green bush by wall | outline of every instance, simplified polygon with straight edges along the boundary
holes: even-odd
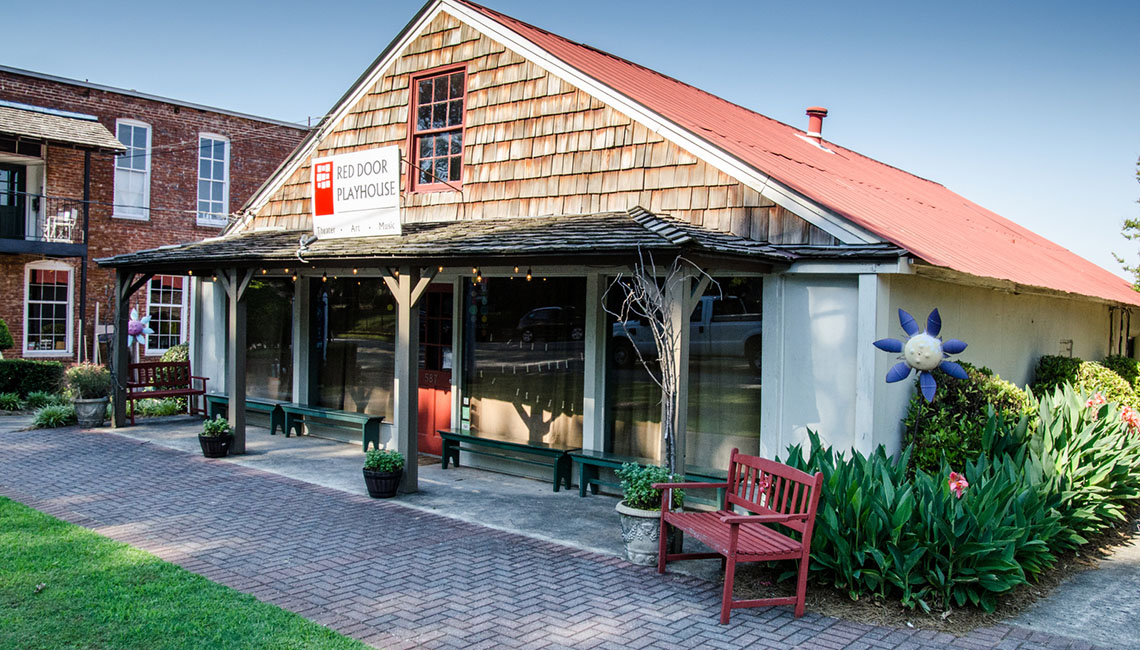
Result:
[[[61,363],[53,361],[39,361],[20,359],[0,359],[0,393],[13,392],[25,397],[30,393],[38,391],[57,393],[62,391],[64,367]]]
[[[997,415],[1015,420],[1027,409],[1027,395],[1012,383],[1005,381],[985,367],[978,368],[966,362],[959,362],[969,376],[968,380],[955,379],[938,370],[933,371],[939,387],[934,400],[928,404],[917,390],[911,400],[904,421],[904,445],[911,446],[913,467],[929,472],[939,471],[944,456],[951,467],[957,468],[975,457],[981,449],[982,434],[987,421],[987,408],[992,405]]]
[[[1101,363],[1114,372],[1136,389],[1137,385],[1137,381],[1140,376],[1140,361],[1119,355],[1112,355],[1104,359]]]

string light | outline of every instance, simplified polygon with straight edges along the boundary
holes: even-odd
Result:
[[[358,274],[358,270],[357,268],[353,268],[352,272],[355,276],[356,275]]]
[[[525,277],[528,282],[532,280],[533,275],[532,274],[532,270],[528,267]]]
[[[481,273],[477,273],[476,278],[475,277],[476,281],[477,282],[481,283],[483,280]]]
[[[212,275],[211,278],[211,282],[216,282],[217,278],[217,276],[216,275]]]
[[[519,266],[515,265],[513,268],[513,272],[516,274],[519,273]]]
[[[261,272],[263,275],[267,274],[267,269],[262,267]]]
[[[193,276],[193,270],[188,270],[187,275],[189,276]]]
[[[288,274],[290,271],[288,267],[284,268],[284,273]]]
[[[479,270],[477,266],[473,266],[472,269],[472,273],[473,275],[477,275],[479,274]]]
[[[437,272],[442,273],[444,269],[445,268],[441,265],[437,267]]]
[[[294,273],[291,277],[292,281],[295,282],[297,281],[298,277],[296,273]]]
[[[322,282],[327,282],[328,280],[327,272],[322,275]]]

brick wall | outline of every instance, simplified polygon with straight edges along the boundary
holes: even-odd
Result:
[[[192,241],[218,235],[222,228],[196,225],[198,142],[200,132],[229,138],[229,211],[236,212],[307,134],[306,130],[224,113],[0,70],[0,100],[4,100],[93,115],[114,135],[117,119],[131,119],[151,125],[150,220],[142,221],[113,218],[113,155],[91,154],[91,200],[88,260],[164,245]],[[6,255],[0,257],[1,286],[0,315],[7,322],[18,345],[5,356],[19,356],[23,348],[23,269],[34,257]],[[45,153],[47,194],[77,199],[83,196],[83,152],[60,146],[48,146]],[[101,319],[110,323],[109,300],[113,291],[113,272],[101,269],[89,260],[87,322],[93,323],[96,301],[102,301]],[[68,261],[76,266],[75,312],[78,317],[78,258]],[[141,291],[135,298],[145,305],[145,297]]]

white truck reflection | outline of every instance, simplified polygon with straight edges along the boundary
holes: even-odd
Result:
[[[737,297],[703,296],[693,312],[690,323],[690,357],[736,357],[745,359],[754,372],[759,372],[761,367],[762,314],[758,313],[749,313],[743,300]],[[617,366],[626,367],[636,362],[637,356],[632,344],[647,359],[656,358],[656,348],[649,327],[636,321],[614,323],[612,330],[613,360]]]

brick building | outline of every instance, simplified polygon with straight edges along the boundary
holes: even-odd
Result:
[[[89,259],[218,236],[234,213],[309,132],[299,125],[0,65],[0,318],[7,322],[16,344],[7,357],[47,358],[63,361],[92,358],[96,326],[110,323],[114,274],[90,263]],[[190,283],[180,276],[159,276],[135,295],[132,304],[151,317],[155,331],[142,354],[155,355],[188,337]]]

